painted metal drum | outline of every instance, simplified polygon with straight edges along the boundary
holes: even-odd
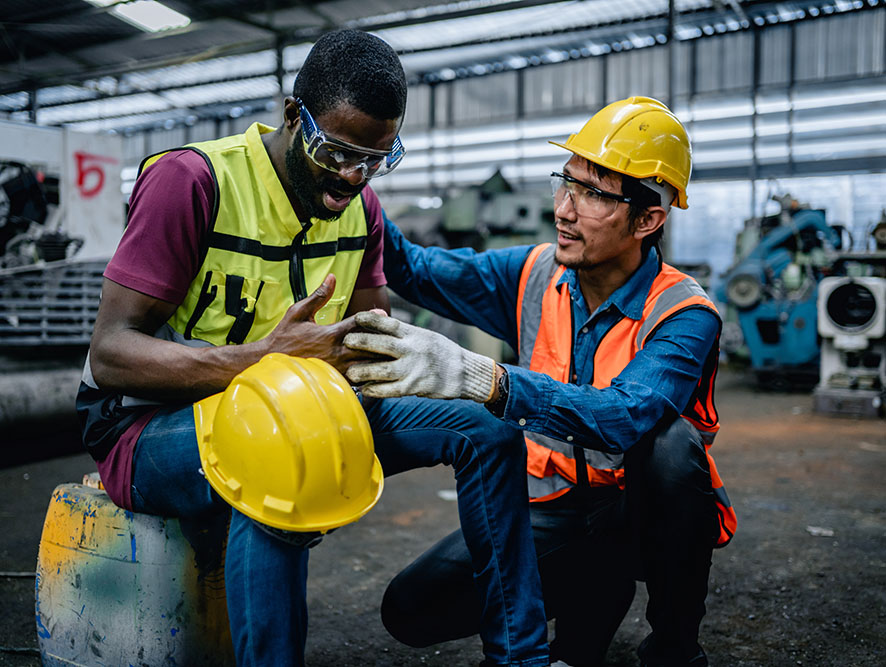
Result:
[[[126,511],[114,505],[104,491],[73,483],[58,486],[51,497],[39,548],[36,589],[36,624],[43,665],[151,665],[221,666],[234,664],[225,597],[222,553],[213,562],[197,564],[194,550],[184,535],[180,521]],[[189,534],[192,540],[201,537]]]

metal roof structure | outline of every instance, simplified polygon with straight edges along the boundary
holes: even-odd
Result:
[[[289,86],[315,38],[332,28],[353,27],[371,31],[389,42],[400,53],[409,81],[431,83],[651,46],[673,39],[683,40],[883,6],[886,0],[674,0],[614,0],[330,0],[315,2],[272,0],[260,3],[237,0],[163,0],[163,5],[185,17],[184,27],[149,32],[120,17],[121,11],[158,4],[152,0],[45,0],[39,4],[22,0],[5,0],[0,7],[0,113],[14,120],[32,120],[44,125],[78,125],[83,129],[119,129],[212,116],[242,103],[262,103]],[[97,126],[97,119],[113,119]]]

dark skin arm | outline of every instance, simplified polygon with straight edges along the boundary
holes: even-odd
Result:
[[[315,314],[332,296],[336,280],[331,274],[314,293],[290,307],[276,328],[263,340],[237,345],[196,348],[154,338],[153,334],[176,311],[177,305],[148,296],[104,279],[102,297],[90,349],[90,364],[95,381],[101,388],[140,397],[174,401],[195,401],[225,389],[234,376],[270,352],[279,352],[302,357],[316,357],[327,361],[341,372],[365,355],[342,346],[342,338],[356,327],[352,317],[331,325],[318,325],[313,320]],[[382,288],[355,291],[348,310],[378,307],[389,309],[387,295]]]
[[[355,290],[352,294],[345,316],[347,318],[359,312],[375,309],[380,309],[385,311],[385,313],[390,314],[390,301],[388,292],[385,286]]]

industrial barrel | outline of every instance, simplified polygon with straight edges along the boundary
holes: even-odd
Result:
[[[214,569],[198,568],[193,550],[178,520],[131,512],[115,506],[103,490],[68,482],[57,487],[51,497],[39,547],[36,587],[36,623],[41,657],[45,666],[140,665],[166,665],[211,666],[235,665],[226,607],[222,558]]]

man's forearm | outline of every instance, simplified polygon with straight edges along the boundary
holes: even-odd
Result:
[[[657,425],[663,416],[681,414],[695,390],[705,362],[717,339],[720,324],[715,315],[699,309],[691,309],[674,316],[664,323],[622,372],[605,388],[593,388],[590,378],[582,378],[582,368],[578,370],[580,384],[555,381],[547,375],[522,368],[509,368],[510,399],[506,419],[516,426],[581,446],[614,453],[626,450]]]
[[[225,389],[235,375],[259,360],[269,351],[267,345],[261,341],[241,345],[193,347],[158,339],[137,331],[119,331],[99,345],[94,345],[90,352],[90,364],[94,379],[100,388],[142,398],[165,401],[195,401]]]

